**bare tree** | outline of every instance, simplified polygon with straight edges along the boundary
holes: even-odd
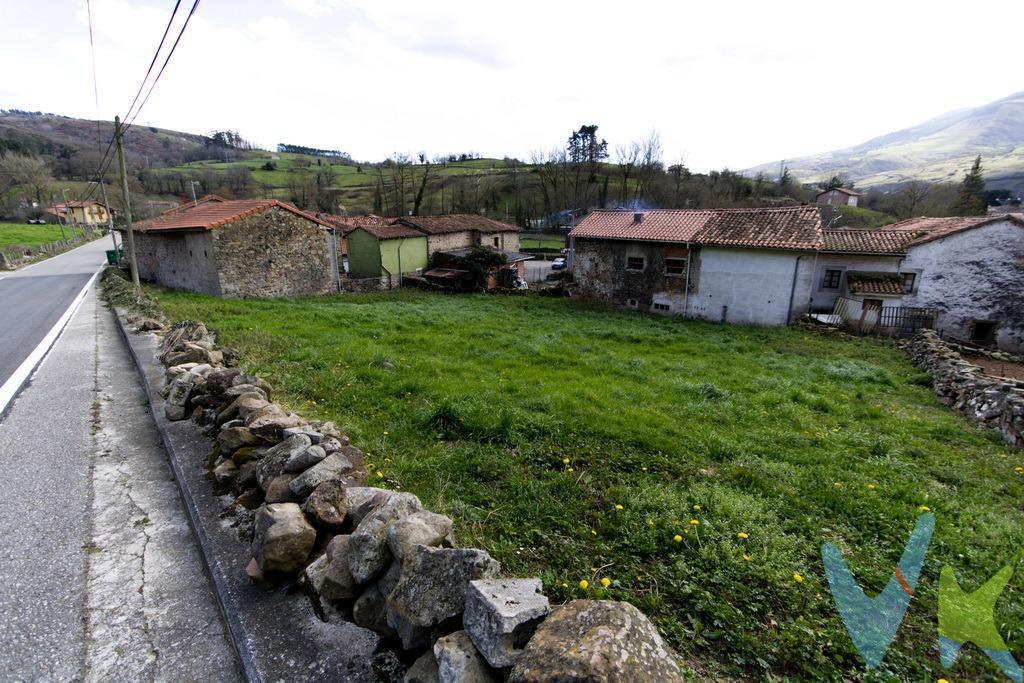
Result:
[[[0,158],[0,188],[6,192],[13,188],[19,188],[26,199],[34,199],[41,208],[50,186],[54,181],[47,163],[41,157],[30,155],[23,155],[9,154]]]
[[[918,180],[913,180],[903,186],[899,191],[898,210],[901,216],[907,218],[916,216],[921,209],[924,202],[930,195],[933,188],[929,183]]]
[[[662,155],[663,150],[658,131],[652,130],[648,137],[640,142],[640,161],[637,172],[637,185],[635,195],[636,202],[643,201],[651,192],[654,181],[663,171]]]
[[[628,199],[628,189],[629,181],[635,170],[638,162],[641,156],[641,143],[634,141],[624,145],[620,145],[616,147],[616,163],[618,164],[621,177],[621,183],[619,197],[619,202],[620,206],[626,206]]]

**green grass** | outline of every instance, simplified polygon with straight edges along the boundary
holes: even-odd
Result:
[[[564,236],[560,235],[548,235],[544,234],[538,235],[524,233],[520,237],[520,246],[525,249],[546,248],[561,249],[566,246],[566,240]]]
[[[841,215],[835,222],[832,227],[839,229],[853,228],[862,229],[877,229],[896,222],[896,218],[888,214],[857,206],[839,205],[835,207]]]
[[[0,223],[0,248],[15,245],[21,245],[32,247],[44,245],[62,239],[61,228],[56,225],[35,225],[12,223]],[[66,237],[70,238],[70,232],[65,232]]]
[[[969,647],[955,669],[944,675],[935,652],[938,574],[943,563],[951,563],[966,590],[971,590],[1021,553],[1023,480],[1013,472],[1024,456],[935,402],[925,376],[885,340],[829,338],[798,329],[737,327],[611,311],[564,299],[478,295],[452,296],[415,292],[270,301],[227,301],[181,292],[157,291],[157,297],[172,319],[201,319],[219,331],[222,343],[238,349],[247,368],[267,378],[290,407],[310,418],[334,419],[367,454],[376,484],[416,492],[431,509],[454,517],[460,543],[487,548],[513,575],[540,575],[553,601],[592,596],[628,600],[646,612],[681,655],[704,675],[799,680],[994,680],[1000,676],[978,650]],[[867,593],[874,594],[887,582],[923,504],[936,512],[938,524],[915,598],[880,673],[867,674],[832,604],[819,553],[822,541],[837,542]],[[1020,577],[1015,577],[997,604],[996,623],[1012,650],[1024,657],[1024,615]]]

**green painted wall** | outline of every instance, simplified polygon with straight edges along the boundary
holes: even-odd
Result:
[[[372,277],[389,274],[398,275],[400,262],[401,272],[406,274],[427,266],[427,240],[425,236],[379,240],[374,236],[362,229],[356,229],[347,236],[348,242],[349,273],[355,277]]]

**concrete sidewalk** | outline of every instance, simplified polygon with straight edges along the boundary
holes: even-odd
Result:
[[[238,681],[236,662],[193,539],[136,371],[108,311],[92,291],[0,425],[0,566],[0,666],[4,680]]]

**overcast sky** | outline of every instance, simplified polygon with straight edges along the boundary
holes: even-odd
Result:
[[[560,144],[580,124],[597,123],[611,147],[659,130],[668,163],[683,158],[692,169],[734,168],[835,149],[921,122],[955,108],[976,106],[1024,89],[1019,43],[1002,28],[1024,25],[1022,0],[955,2],[945,0],[838,3],[806,2],[691,2],[517,0],[513,2],[434,0],[203,0],[173,59],[138,121],[193,133],[232,127],[263,146],[282,142],[346,150],[357,159],[376,160],[396,153],[477,151],[486,156],[520,156]],[[85,0],[0,0],[0,107],[37,110],[96,118]],[[174,4],[172,0],[92,0],[101,118],[124,112],[138,87]],[[183,0],[179,23],[192,1]]]

